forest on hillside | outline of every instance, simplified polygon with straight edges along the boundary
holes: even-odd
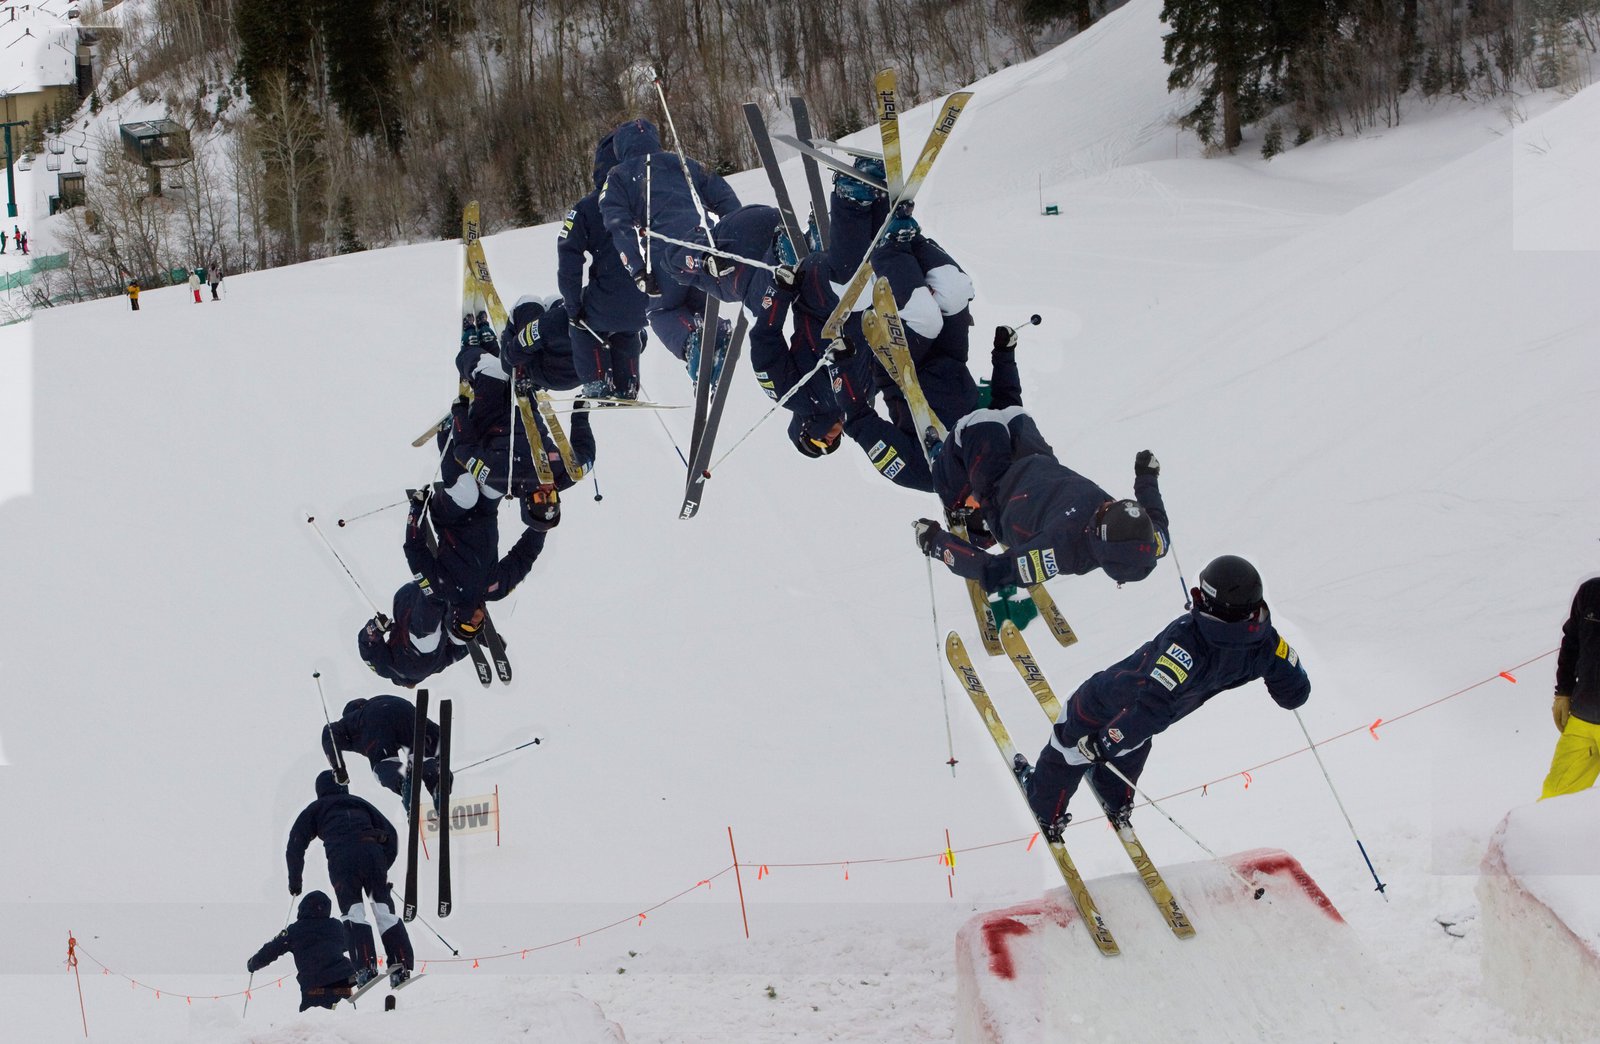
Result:
[[[808,98],[816,134],[837,138],[871,121],[871,74],[895,66],[904,106],[954,90],[1085,29],[1123,0],[811,0],[783,5],[757,0],[687,0],[679,5],[626,0],[123,0],[114,29],[96,30],[96,89],[77,112],[58,114],[49,132],[96,137],[86,205],[68,211],[63,234],[72,264],[37,286],[35,305],[110,292],[131,276],[159,286],[184,264],[219,263],[226,272],[267,267],[376,246],[457,235],[462,201],[481,200],[489,230],[556,220],[590,187],[594,144],[611,126],[637,115],[653,118],[673,144],[652,79],[659,76],[686,152],[725,172],[756,165],[740,105],[754,100],[782,124],[791,94]],[[1600,33],[1600,0],[1163,0],[1169,85],[1193,103],[1183,121],[1213,148],[1233,149],[1256,124],[1266,156],[1321,134],[1351,133],[1400,121],[1408,99],[1496,97],[1523,87],[1580,87]],[[152,199],[150,173],[129,160],[115,142],[116,120],[95,117],[155,108],[189,128],[194,156]]]

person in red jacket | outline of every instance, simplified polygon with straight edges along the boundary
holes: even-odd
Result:
[[[1542,790],[1541,799],[1589,789],[1600,775],[1600,575],[1580,584],[1563,630],[1556,668],[1555,693],[1552,708],[1553,720],[1560,734]]]

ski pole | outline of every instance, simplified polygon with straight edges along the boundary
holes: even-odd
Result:
[[[255,973],[251,972],[247,981],[247,988],[245,992],[245,1000],[241,1014],[242,1019],[247,1013],[253,987],[253,978]],[[287,928],[293,915],[295,896],[290,895],[289,906],[284,923],[284,929],[288,929]]]
[[[668,243],[698,250],[704,253],[725,257],[743,264],[775,273],[779,267],[710,245],[681,239],[651,230],[646,230],[646,234],[649,238]]]
[[[1220,859],[1214,851],[1186,829],[1152,798],[1144,792],[1116,766],[1110,758],[1094,763],[1107,768],[1122,781],[1142,800],[1168,820],[1171,824],[1203,850],[1211,859],[1224,867],[1251,892],[1253,898],[1259,900],[1265,894],[1265,889],[1247,879],[1237,870]]]
[[[1184,598],[1184,605],[1186,610],[1193,610],[1193,598],[1186,580],[1174,546],[1169,552],[1172,556],[1178,575]]]
[[[313,675],[322,705],[330,744],[333,750],[339,777],[344,781],[348,782],[348,773],[342,759],[342,754],[332,736],[331,731],[331,720],[320,680],[320,671],[314,671]]]
[[[940,655],[942,644],[939,638],[940,630],[937,615],[937,605],[931,564],[933,559],[925,557],[932,619],[935,641],[936,663],[936,672],[939,677],[941,694],[947,737],[948,764],[954,778],[957,761],[953,749],[953,739],[948,708],[948,699],[945,673]]]
[[[710,224],[707,212],[695,187],[674,121],[665,97],[663,84],[653,67],[651,73],[654,85],[662,106],[673,140],[674,146],[691,198],[694,203],[701,227],[706,233],[708,241],[711,239]]]
[[[1042,317],[1038,314],[1032,314],[1026,322],[1011,324],[1010,328],[1014,330],[1019,330],[1025,326],[1036,326],[1042,324]]]
[[[652,411],[663,431],[673,446],[683,464],[686,469],[690,466],[688,461],[661,415],[661,411]],[[640,395],[648,395],[641,382],[640,387]]]
[[[395,502],[346,518],[341,518],[337,520],[337,526],[343,528],[348,523],[388,510],[406,503],[406,500]]]
[[[446,948],[450,950],[452,956],[459,956],[459,950],[452,945],[424,918],[421,917],[419,912],[415,919],[424,925]]]
[[[372,607],[374,614],[381,617],[383,614],[354,576],[342,558],[329,541],[317,523],[314,515],[308,515],[306,521],[312,526],[324,545],[339,565],[358,593]]]
[[[1298,708],[1293,711],[1311,750],[1328,784],[1338,806],[1346,821],[1351,833],[1376,884],[1376,889],[1387,903],[1386,886],[1377,873],[1372,862],[1334,785],[1322,759],[1317,745],[1312,739]]]
[[[719,457],[707,470],[709,472],[721,466],[723,462],[781,407],[785,404],[819,372],[832,361],[834,348],[831,343],[813,367],[783,395],[756,421],[754,425]]]
[[[597,502],[604,500],[599,488],[597,478],[591,469],[590,477],[594,487],[594,495],[593,499]]]
[[[542,744],[541,738],[536,737],[507,750],[485,757],[461,767],[451,769],[452,775],[455,775],[530,746]]]

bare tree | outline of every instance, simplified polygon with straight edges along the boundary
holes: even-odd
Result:
[[[265,168],[264,191],[268,223],[283,235],[287,262],[293,263],[307,258],[309,242],[316,240],[323,216],[318,212],[327,164],[323,148],[324,122],[303,97],[289,87],[286,76],[278,74],[268,78],[265,90],[254,101],[254,116],[247,128],[247,141],[261,155]]]

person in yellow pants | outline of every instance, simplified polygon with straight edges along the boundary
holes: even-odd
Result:
[[[1600,576],[1582,582],[1575,596],[1569,617],[1564,626],[1557,660],[1555,693],[1551,711],[1560,734],[1542,791],[1541,799],[1586,790],[1600,778]]]

